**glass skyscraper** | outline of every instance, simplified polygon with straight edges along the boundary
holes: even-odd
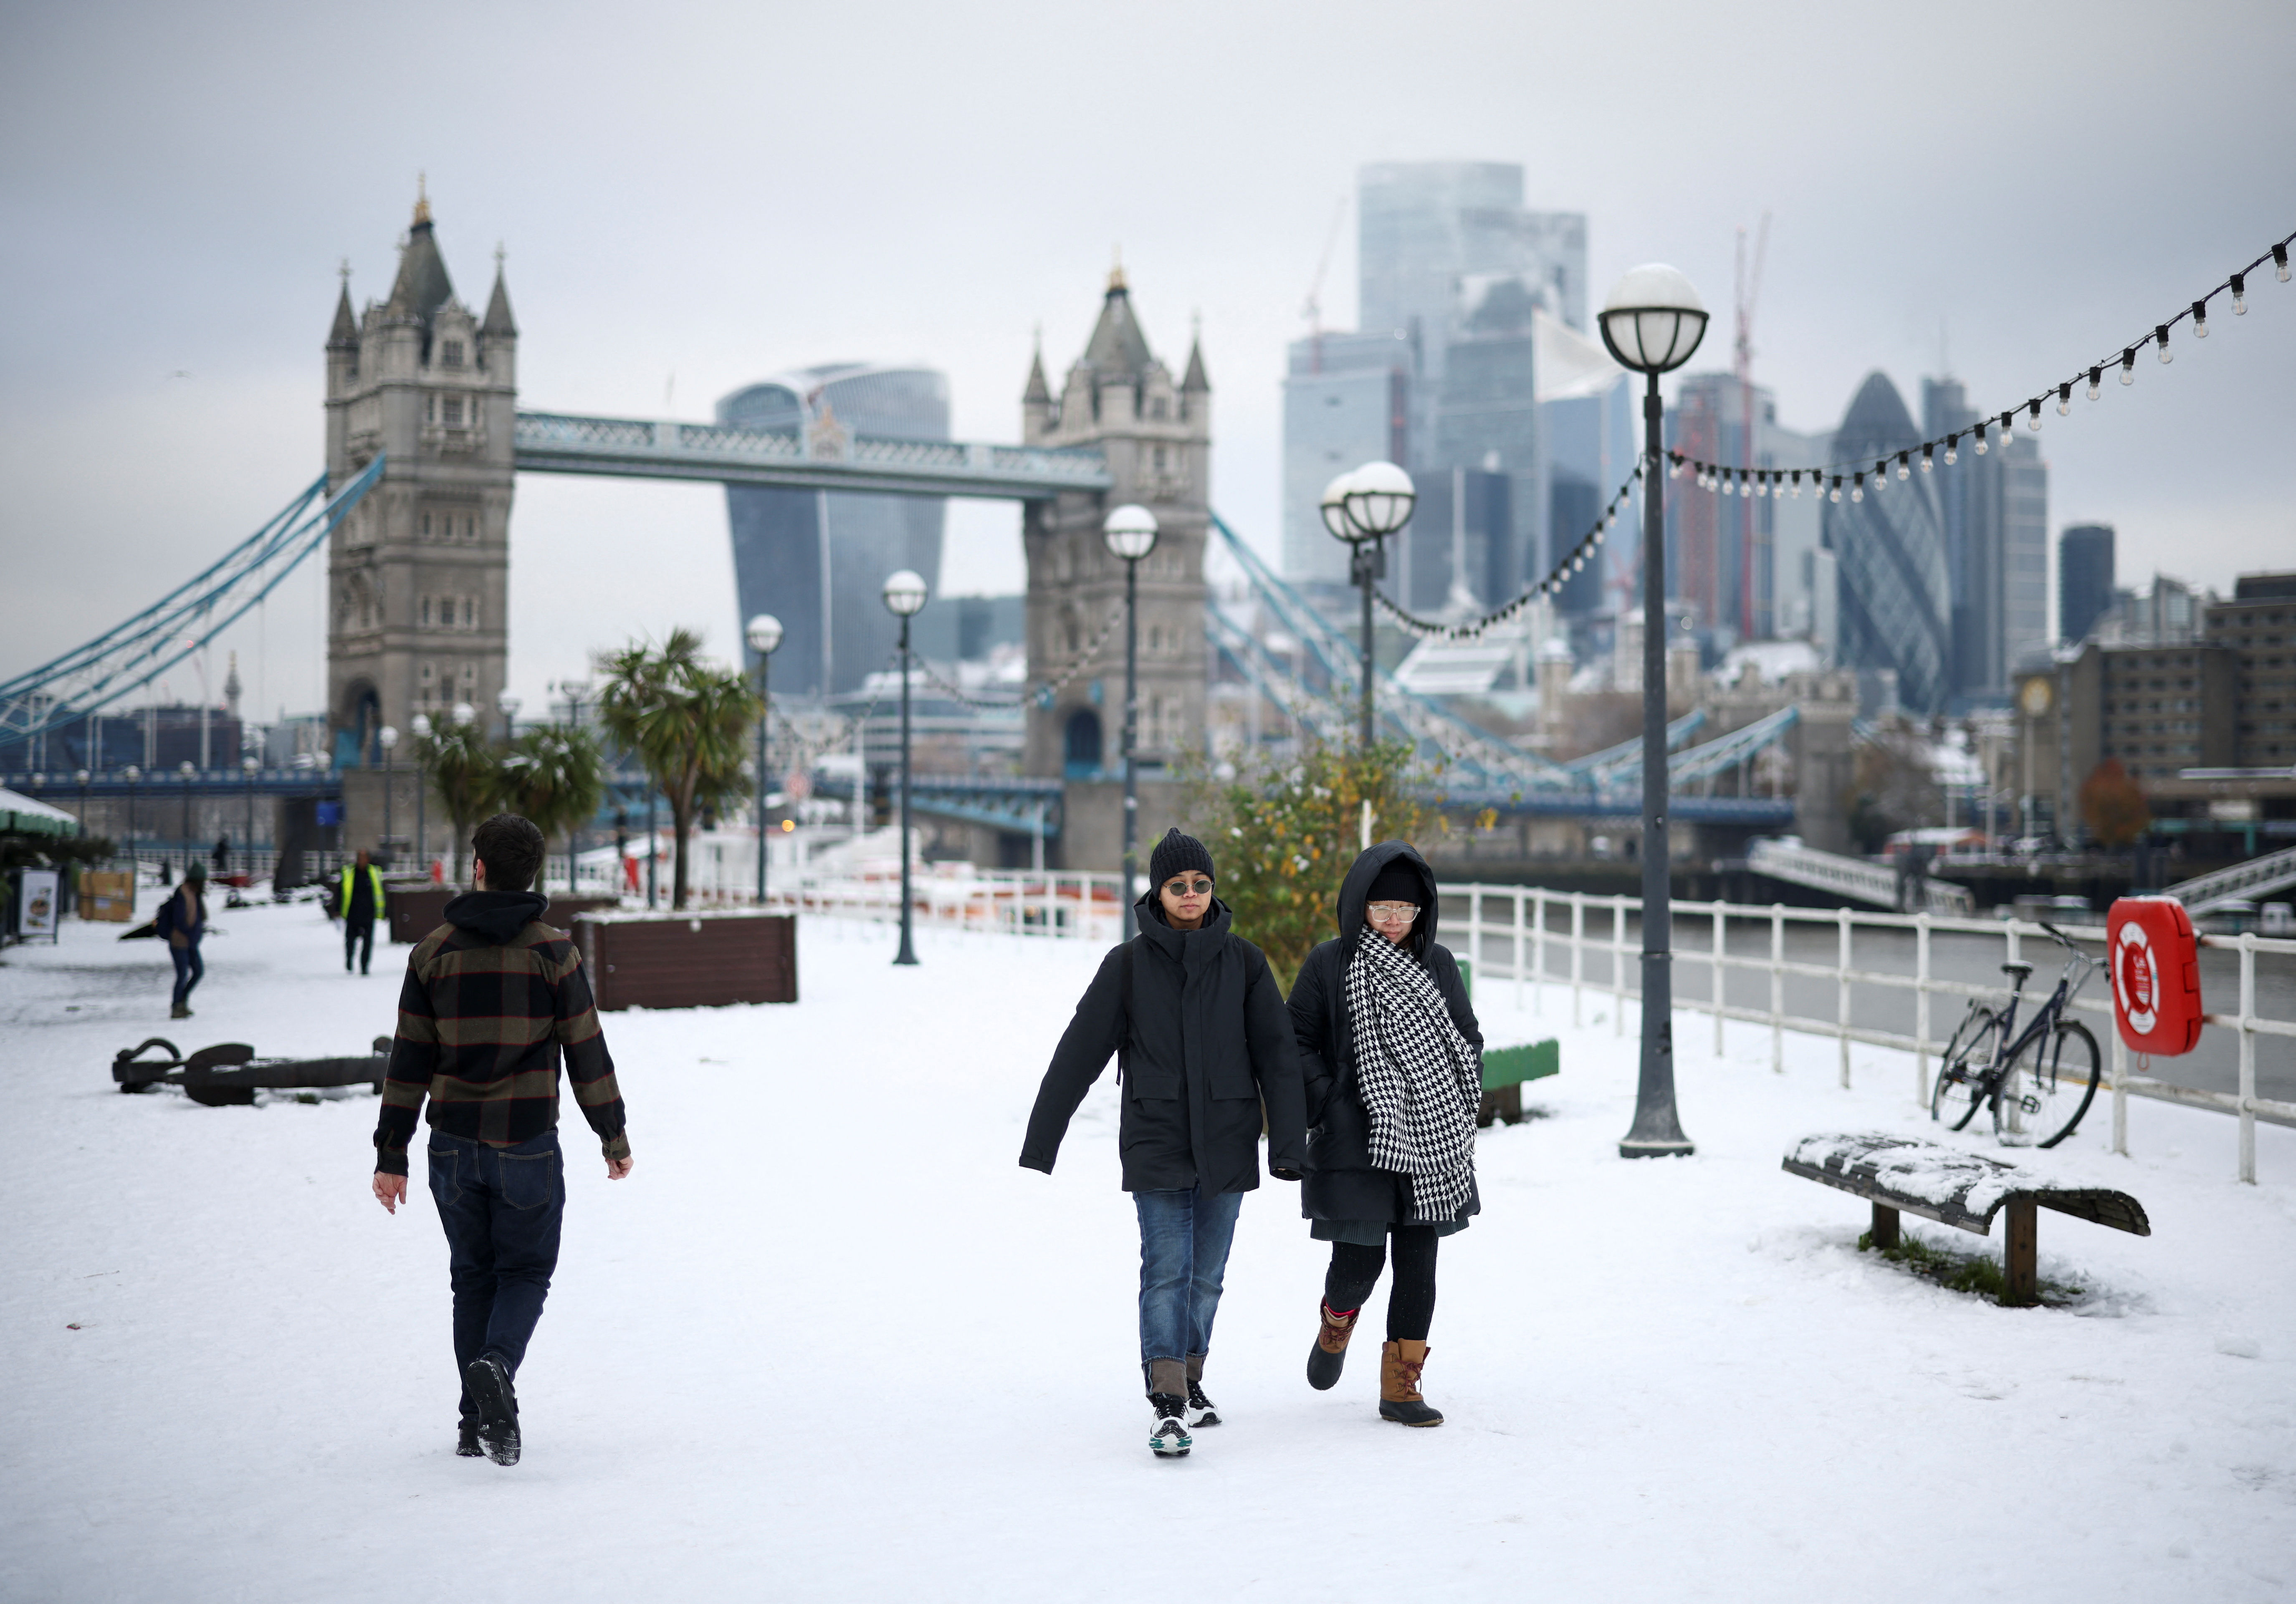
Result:
[[[1942,712],[1951,695],[1954,662],[1953,598],[1943,517],[1932,475],[1916,472],[1906,481],[1894,478],[1895,454],[1920,445],[1923,438],[1898,392],[1886,375],[1875,371],[1862,383],[1833,440],[1835,459],[1853,464],[1891,458],[1890,470],[1879,482],[1869,472],[1862,499],[1852,499],[1850,474],[1843,474],[1842,501],[1824,507],[1824,539],[1838,563],[1840,662],[1843,667],[1895,670],[1899,705],[1918,714]]]
[[[726,494],[741,619],[768,612],[781,620],[785,634],[772,664],[775,692],[818,696],[857,688],[869,673],[885,668],[898,638],[898,622],[880,600],[883,580],[898,568],[913,568],[938,590],[946,506],[939,498],[866,495],[728,485]],[[849,434],[930,440],[950,438],[947,377],[934,369],[848,363],[822,366],[746,387],[720,399],[716,411],[720,424],[777,432],[841,429]]]

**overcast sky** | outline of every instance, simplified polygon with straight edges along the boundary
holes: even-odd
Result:
[[[458,292],[480,307],[499,241],[521,331],[522,405],[701,419],[719,394],[769,372],[834,358],[923,359],[949,374],[959,437],[1012,440],[1035,327],[1056,379],[1086,337],[1117,247],[1158,353],[1177,368],[1196,313],[1215,389],[1215,505],[1272,553],[1276,543],[1281,371],[1334,212],[1363,161],[1445,158],[1521,162],[1530,206],[1586,211],[1596,297],[1628,266],[1663,259],[1686,270],[1720,317],[1703,358],[1726,364],[1734,229],[1774,214],[1755,363],[1791,426],[1830,427],[1869,369],[1886,370],[1917,408],[1919,380],[1944,362],[1995,410],[2121,346],[2296,225],[2289,85],[2296,79],[2296,9],[2285,4],[1798,5],[1245,4],[485,5],[12,4],[0,21],[0,547],[5,554],[0,675],[23,669],[127,617],[253,530],[322,466],[323,346],[342,259],[357,300],[386,293],[421,170]],[[2159,569],[2226,590],[2238,571],[2296,564],[2296,291],[2266,271],[2243,319],[2226,316],[2069,419],[2045,412],[2052,521],[2117,524],[2123,583]],[[531,707],[594,648],[689,621],[730,650],[735,623],[720,491],[527,475],[513,512],[512,685]],[[234,636],[253,711],[316,709],[323,639],[316,561]],[[945,590],[1018,588],[1017,515],[964,503],[953,513]],[[1322,298],[1332,327],[1353,317],[1353,208]]]

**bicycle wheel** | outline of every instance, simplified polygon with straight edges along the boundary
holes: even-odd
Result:
[[[2004,1145],[2052,1147],[2071,1134],[2094,1098],[2100,1079],[2100,1055],[2095,1038],[2081,1023],[2061,1020],[2049,1036],[2030,1043],[2010,1065],[1999,1096],[1993,1102],[1995,1132]]]
[[[1931,1117],[1956,1131],[1968,1126],[1982,1098],[1981,1076],[1993,1062],[1998,1029],[1997,1016],[1982,1005],[1973,1004],[1945,1049],[1931,1096]]]

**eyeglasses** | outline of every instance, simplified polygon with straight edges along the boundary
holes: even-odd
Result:
[[[1421,910],[1414,903],[1382,902],[1369,904],[1366,908],[1366,916],[1375,923],[1413,923]]]
[[[1210,895],[1214,889],[1213,883],[1210,878],[1200,876],[1192,879],[1177,876],[1164,885],[1164,892],[1174,896],[1200,895]]]

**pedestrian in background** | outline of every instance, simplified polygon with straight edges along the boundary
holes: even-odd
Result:
[[[170,1018],[179,1019],[192,1017],[187,998],[205,973],[200,947],[207,930],[207,911],[204,905],[205,870],[195,859],[187,868],[182,881],[163,901],[154,919],[154,933],[167,941],[175,972]]]
[[[406,1198],[408,1143],[429,1097],[428,1181],[449,1244],[455,1356],[463,1384],[457,1455],[517,1464],[523,1446],[513,1383],[542,1309],[559,1253],[565,1184],[557,1131],[560,1056],[563,1052],[578,1104],[601,1142],[608,1179],[623,1180],[632,1169],[623,1103],[579,955],[568,935],[539,922],[548,900],[529,889],[543,860],[544,837],[529,819],[504,813],[482,822],[472,836],[473,890],[447,903],[444,923],[411,954],[377,1129],[373,1195],[391,1214]]]
[[[360,975],[370,974],[374,927],[385,909],[385,892],[380,869],[371,863],[368,850],[359,849],[354,864],[345,865],[340,871],[337,906],[344,924],[344,960],[347,974],[352,967],[355,949]]]
[[[1397,1423],[1431,1427],[1444,1419],[1419,1392],[1435,1297],[1438,1242],[1463,1229],[1480,1207],[1473,1161],[1475,1118],[1480,1098],[1482,1037],[1453,954],[1435,942],[1439,892],[1432,870],[1409,844],[1390,840],[1363,851],[1346,876],[1338,901],[1340,935],[1311,950],[1289,996],[1312,1121],[1302,1205],[1315,1239],[1332,1244],[1318,1333],[1308,1361],[1308,1379],[1320,1391],[1337,1384],[1355,1322],[1385,1266],[1390,1242],[1394,1264],[1382,1362],[1380,1415]]]
[[[1139,934],[1108,953],[1060,1041],[1032,1110],[1020,1164],[1050,1173],[1069,1121],[1114,1053],[1122,1099],[1119,1136],[1123,1189],[1134,1196],[1140,1235],[1139,1353],[1153,1420],[1149,1446],[1162,1458],[1187,1454],[1194,1428],[1220,1423],[1201,1383],[1242,1194],[1258,1187],[1263,1100],[1270,1172],[1280,1180],[1300,1180],[1304,1151],[1302,1087],[1290,1020],[1264,954],[1231,933],[1232,911],[1214,896],[1214,864],[1203,843],[1173,828],[1152,851],[1150,889],[1137,902]]]

